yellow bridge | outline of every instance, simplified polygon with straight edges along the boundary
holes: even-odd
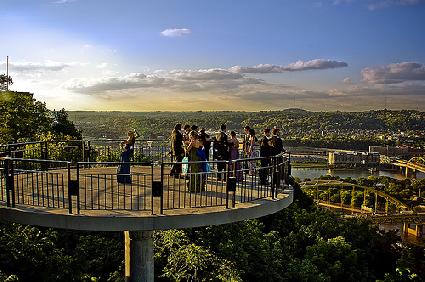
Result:
[[[409,176],[409,169],[412,174],[414,178],[415,176],[416,178],[416,171],[421,171],[419,172],[425,173],[425,165],[421,163],[425,161],[423,157],[414,157],[408,161],[404,160],[396,160],[391,163],[394,166],[399,167],[401,172],[407,177]]]
[[[313,181],[307,181],[300,183],[301,188],[314,199],[319,206],[326,208],[339,210],[343,212],[348,212],[354,215],[368,218],[373,222],[381,224],[386,224],[403,223],[403,233],[413,235],[419,238],[425,236],[425,213],[417,213],[410,209],[406,204],[395,198],[375,188],[337,180],[315,180]],[[344,202],[342,193],[347,190],[352,192],[349,201],[347,205],[347,198]],[[363,194],[363,200],[360,204],[356,199],[356,191],[361,191]],[[373,195],[373,200],[371,205],[369,195]],[[339,199],[339,202],[335,202],[335,199]]]

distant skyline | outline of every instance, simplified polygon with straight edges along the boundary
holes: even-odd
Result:
[[[6,73],[5,58],[10,57],[10,74],[14,81],[11,90],[33,92],[38,100],[45,101],[49,108],[73,110],[169,111],[224,110],[246,111],[277,110],[296,107],[316,111],[322,110],[359,111],[388,108],[425,110],[425,0],[384,0],[262,1],[136,0],[0,0],[0,73]]]

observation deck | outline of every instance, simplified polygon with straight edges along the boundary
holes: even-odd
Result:
[[[230,161],[207,161],[210,168],[207,172],[191,172],[190,168],[201,162],[189,162],[187,174],[177,177],[171,176],[169,172],[173,164],[168,153],[170,151],[167,141],[148,140],[136,140],[133,160],[129,163],[119,162],[119,140],[72,140],[66,141],[34,142],[0,145],[0,220],[35,225],[68,229],[99,231],[147,231],[224,224],[263,216],[274,213],[290,205],[293,200],[293,190],[288,184],[290,173],[290,155],[284,154],[263,158],[238,159]],[[117,175],[117,167],[124,164],[130,166],[130,173]],[[118,177],[124,177],[127,183],[118,183]],[[248,167],[254,164],[256,168],[249,173]],[[225,170],[218,171],[218,164]]]

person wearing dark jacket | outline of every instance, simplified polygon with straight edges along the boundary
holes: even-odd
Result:
[[[272,147],[272,155],[275,156],[285,151],[284,149],[282,140],[279,135],[279,130],[278,128],[274,128],[272,131],[271,145]]]
[[[228,136],[226,133],[226,125],[222,123],[220,133],[218,133],[216,137],[216,141],[214,143],[214,147],[215,159],[219,161],[228,161],[229,159],[229,149]],[[217,163],[217,179],[220,180],[225,179],[225,174],[220,172],[224,170],[226,170],[226,163],[222,162],[218,162],[220,163]]]
[[[179,177],[182,171],[182,165],[181,163],[183,158],[185,154],[185,151],[183,145],[183,136],[181,132],[181,124],[176,124],[174,130],[172,131],[171,138],[171,150],[172,156],[175,162],[170,172],[170,175],[177,177]]]
[[[260,141],[260,157],[262,157],[261,162],[261,167],[259,172],[260,178],[260,182],[263,186],[264,185],[268,184],[267,177],[268,179],[269,172],[269,168],[265,168],[269,166],[270,162],[269,157],[271,156],[272,152],[271,141],[270,130],[271,129],[267,128],[265,130],[264,128],[264,133],[263,137]]]

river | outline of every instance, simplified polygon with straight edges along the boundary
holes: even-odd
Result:
[[[406,177],[398,171],[382,170],[372,173],[369,170],[360,168],[356,169],[336,169],[314,168],[291,168],[291,175],[299,178],[303,180],[307,178],[312,179],[320,177],[322,175],[327,175],[338,176],[342,178],[352,177],[351,178],[367,177],[371,175],[380,176],[386,176],[394,178],[400,180],[406,179]],[[416,179],[425,179],[425,174],[421,172],[416,172]]]

